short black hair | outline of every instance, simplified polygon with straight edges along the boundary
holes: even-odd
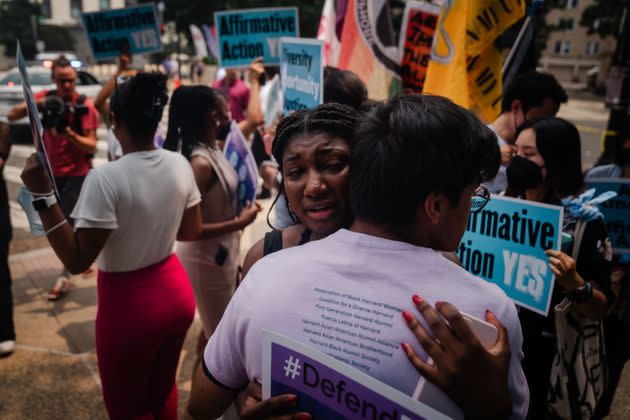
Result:
[[[166,76],[159,73],[151,73],[139,72],[138,74],[121,84],[117,86],[110,100],[110,108],[115,116],[115,122],[123,122],[134,138],[135,142],[142,143],[152,141],[158,124],[161,120],[164,107],[168,100],[166,81]]]
[[[324,70],[323,102],[326,103],[334,102],[350,106],[356,110],[360,110],[363,104],[368,99],[368,91],[364,82],[354,73],[348,70],[341,70],[327,65]]]
[[[179,150],[189,161],[194,148],[198,145],[204,145],[205,141],[215,139],[205,139],[209,112],[218,110],[222,103],[219,97],[219,91],[204,85],[196,85],[192,86],[182,86],[174,91],[169,109],[169,117],[167,134],[164,149],[175,151]]]
[[[351,146],[350,175],[350,204],[355,217],[382,224],[403,226],[412,221],[419,204],[432,192],[443,192],[452,205],[457,205],[464,189],[472,183],[485,182],[494,178],[500,165],[500,153],[496,135],[473,114],[444,97],[412,94],[400,96],[377,105],[360,119],[354,134]]]
[[[557,104],[566,103],[568,99],[566,92],[553,75],[535,71],[517,75],[507,87],[504,92],[502,104],[502,112],[510,111],[513,100],[520,100],[524,113],[534,107],[541,106],[546,98],[550,98]]]

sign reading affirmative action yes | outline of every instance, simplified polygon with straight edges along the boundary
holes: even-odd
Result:
[[[139,54],[155,52],[162,49],[158,19],[154,4],[148,4],[122,9],[117,9],[83,14],[83,23],[95,60],[116,57],[124,50],[128,51],[132,54]]]
[[[545,251],[549,249],[560,250],[563,211],[561,207],[497,196],[492,196],[491,200],[481,211],[471,213],[464,235],[457,251],[458,256],[464,268],[471,273],[497,285],[517,304],[531,310],[544,315],[548,312],[554,285],[554,276],[549,266]]]
[[[263,62],[268,65],[278,65],[280,56],[279,47],[279,38],[284,37],[299,37],[298,18],[298,10],[294,7],[278,8],[252,9],[215,12],[214,17],[219,46],[220,60],[220,66],[226,68],[245,67],[258,57],[263,57]]]

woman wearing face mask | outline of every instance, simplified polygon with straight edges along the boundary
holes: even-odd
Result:
[[[610,383],[603,400],[602,408],[605,412],[611,403],[625,363],[630,357],[630,254],[613,255],[613,266],[611,279],[612,289],[616,297],[614,308],[607,317],[604,323]],[[630,117],[626,119],[615,154],[615,163],[592,168],[586,175],[587,180],[598,178],[621,178],[630,179]]]
[[[230,127],[229,111],[224,97],[215,90],[206,86],[199,85],[178,88],[173,95],[170,108],[168,132],[165,148],[169,150],[179,150],[191,163],[198,188],[202,194],[201,207],[206,239],[193,242],[176,242],[176,253],[181,260],[190,279],[203,327],[198,341],[200,350],[214,330],[235,290],[238,270],[240,231],[253,222],[261,208],[257,203],[244,209],[238,214],[237,207],[238,175],[217,144],[217,139],[225,140]],[[247,121],[238,124],[247,132]]]
[[[508,187],[506,195],[546,204],[561,205],[563,199],[575,197],[583,191],[584,183],[581,168],[581,154],[579,133],[574,125],[562,119],[552,118],[529,121],[518,129],[516,144],[518,153],[507,168]],[[592,320],[601,320],[606,312],[611,293],[610,285],[611,255],[610,243],[603,219],[594,219],[587,222],[579,250],[577,263],[566,253],[548,249],[549,267],[556,277],[551,305],[551,309],[566,296],[575,303],[575,310]],[[547,395],[551,368],[556,346],[554,310],[550,311],[546,317],[522,308],[519,313],[524,338],[523,349],[524,354],[523,367],[530,390],[530,406],[528,417],[534,419],[544,418],[547,414]],[[564,207],[563,232],[573,235],[579,215],[574,212],[571,207]]]

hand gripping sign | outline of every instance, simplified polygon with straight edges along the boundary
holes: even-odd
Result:
[[[471,213],[463,238],[457,250],[457,254],[464,268],[471,273],[499,286],[516,304],[543,315],[548,313],[555,278],[549,267],[545,251],[549,249],[560,250],[562,229],[563,208],[529,201],[496,196],[495,195],[481,211]]]

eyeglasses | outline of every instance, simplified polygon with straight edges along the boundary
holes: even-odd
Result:
[[[69,83],[71,84],[76,82],[76,78],[60,79],[59,78],[55,80],[60,84]]]
[[[474,192],[471,198],[471,212],[477,212],[486,206],[490,199],[490,193],[488,189],[484,186],[479,186]]]

